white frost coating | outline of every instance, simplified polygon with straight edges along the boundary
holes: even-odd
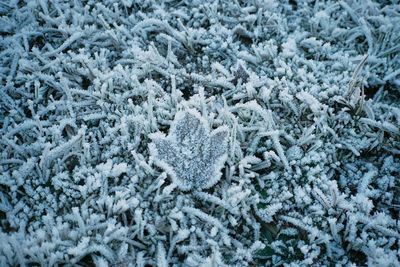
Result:
[[[292,38],[288,38],[288,40],[284,43],[282,45],[282,56],[287,58],[291,58],[292,57],[296,54],[297,50],[297,48],[296,41]]]
[[[293,146],[291,146],[286,152],[287,158],[289,161],[294,160],[300,160],[303,156],[304,155],[303,151],[300,146],[295,145]]]
[[[149,145],[151,154],[154,158],[154,163],[165,170],[171,177],[173,181],[181,190],[185,191],[193,189],[205,189],[210,187],[217,183],[221,176],[221,170],[227,158],[228,138],[229,131],[227,127],[223,126],[211,131],[207,121],[194,109],[190,109],[186,111],[180,111],[176,115],[168,136],[166,137],[160,133],[149,135],[154,142]]]
[[[139,1],[127,0],[21,1],[0,1],[0,78],[2,82],[0,99],[0,266],[158,266],[194,266],[399,266],[399,241],[400,114],[398,94],[400,86],[400,5],[395,1],[312,1],[232,1]],[[204,190],[192,181],[187,186],[193,190],[181,190],[168,173],[184,180],[189,172],[198,177],[209,178],[205,170],[199,175],[191,168],[204,161],[192,154],[205,146],[206,136],[212,137],[212,130],[223,124],[229,127],[229,159],[218,173],[224,172],[223,178],[211,177],[219,183]],[[172,132],[175,114],[185,108],[200,111],[194,122],[206,133],[201,135],[192,128],[195,146],[178,141]],[[183,159],[178,169],[190,169],[180,175],[173,164],[166,164],[149,152],[149,143],[154,145],[173,139],[179,151],[172,158]],[[215,159],[203,169],[218,169]]]
[[[318,113],[322,111],[324,108],[324,106],[313,96],[311,94],[304,91],[297,93],[296,96],[298,99],[306,103],[314,113]]]
[[[122,174],[127,172],[128,167],[127,163],[122,163],[114,165],[111,171],[110,175],[113,177],[117,177],[121,175]]]
[[[157,249],[157,267],[167,267],[168,265],[168,261],[166,257],[166,252],[164,246],[162,242],[158,242]]]

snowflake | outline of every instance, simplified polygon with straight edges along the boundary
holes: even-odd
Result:
[[[207,121],[195,110],[189,110],[177,112],[168,136],[161,133],[156,133],[149,135],[153,141],[149,146],[151,155],[155,160],[155,164],[163,169],[170,175],[172,180],[181,190],[185,191],[193,189],[204,189],[209,188],[218,182],[221,176],[221,170],[227,158],[228,140],[228,130],[227,126],[223,126],[211,131]]]

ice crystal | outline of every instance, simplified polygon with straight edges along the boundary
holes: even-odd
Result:
[[[243,1],[207,0],[203,1],[105,0],[88,1],[8,0],[0,3],[0,266],[315,266],[400,266],[400,98],[400,4],[395,0]]]
[[[150,135],[154,142],[150,144],[150,151],[155,160],[155,164],[164,169],[171,177],[174,183],[182,190],[199,189],[203,189],[211,187],[218,181],[221,176],[221,169],[227,158],[228,128],[223,126],[211,131],[207,121],[195,110],[191,109],[186,111],[181,111],[177,113],[168,136],[158,133]]]

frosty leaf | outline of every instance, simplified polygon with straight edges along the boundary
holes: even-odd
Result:
[[[155,159],[155,164],[164,169],[171,177],[174,183],[182,190],[189,190],[193,188],[197,188],[201,189],[208,188],[215,184],[219,179],[221,175],[220,171],[227,158],[227,152],[228,130],[226,126],[219,127],[218,129],[211,131],[207,121],[195,110],[177,112],[169,134],[167,137],[159,133],[151,135],[153,141],[150,145],[150,153]]]

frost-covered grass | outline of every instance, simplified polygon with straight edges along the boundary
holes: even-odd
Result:
[[[238,1],[64,0],[11,0],[0,2],[0,266],[7,266],[270,266],[330,266],[334,264],[350,266],[400,266],[400,5],[393,1],[278,1],[270,0]]]

